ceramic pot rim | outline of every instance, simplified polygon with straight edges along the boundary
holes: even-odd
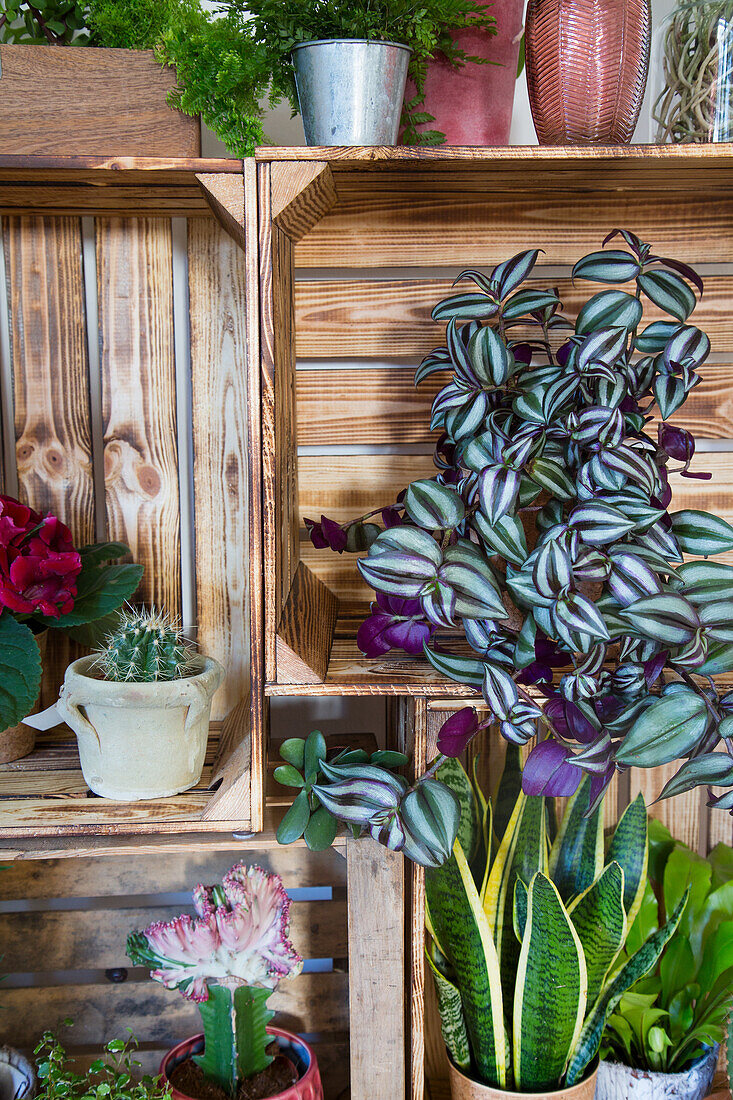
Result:
[[[193,659],[195,672],[191,675],[167,681],[134,682],[100,679],[88,674],[97,659],[94,655],[82,657],[71,663],[66,670],[65,687],[74,679],[77,684],[82,683],[84,692],[90,703],[109,704],[110,692],[128,688],[137,700],[141,700],[151,706],[166,706],[166,700],[176,697],[184,685],[194,685],[212,693],[223,679],[223,669],[214,659],[197,653]]]
[[[534,1093],[518,1092],[489,1085],[472,1077],[455,1065],[447,1049],[446,1054],[452,1071],[472,1084],[501,1093],[511,1097],[515,1097],[519,1100],[523,1097],[540,1095],[544,1098],[556,1097],[561,1098],[567,1094],[571,1089],[575,1089],[589,1081],[597,1074],[600,1062],[597,1055],[590,1064],[588,1071],[581,1080],[570,1086],[565,1086],[551,1092]]]
[[[311,1045],[298,1035],[285,1029],[272,1026],[267,1026],[266,1030],[268,1035],[294,1042],[307,1050],[310,1061],[307,1070],[299,1076],[296,1082],[287,1089],[268,1098],[268,1100],[279,1100],[279,1097],[286,1096],[293,1090],[305,1082],[313,1083],[317,1080],[318,1068],[316,1055]],[[188,1046],[204,1040],[204,1033],[199,1033],[186,1039],[182,1040],[167,1051],[161,1062],[159,1073],[170,1084],[167,1071],[168,1062],[180,1048]]]

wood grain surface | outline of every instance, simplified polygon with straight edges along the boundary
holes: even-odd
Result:
[[[102,383],[107,530],[110,537],[127,543],[134,559],[146,567],[137,597],[174,615],[180,614],[180,532],[175,365],[173,338],[171,228],[168,220],[111,218],[97,220],[97,265]]]
[[[198,157],[200,153],[200,128],[198,119],[186,116],[166,104],[166,97],[177,81],[173,70],[158,65],[151,51],[98,48],[71,49],[57,46],[13,45],[0,47],[1,83],[3,110],[0,119],[0,151],[5,154],[67,154],[128,157],[138,155],[168,157]]]
[[[340,203],[296,245],[295,263],[299,267],[377,268],[381,265],[408,266],[496,264],[524,248],[543,247],[545,264],[573,264],[582,254],[599,248],[607,232],[617,224],[639,231],[659,255],[671,255],[688,262],[728,262],[730,257],[730,229],[733,212],[733,192],[720,193],[701,187],[691,204],[689,194],[666,189],[631,189],[608,192],[591,188],[572,195],[573,223],[568,225],[567,190],[543,192],[541,203],[537,199],[537,182],[530,192],[493,191],[489,179],[476,191],[461,191],[454,181],[445,180],[431,192],[418,175],[401,189],[382,191],[371,173],[362,184],[362,190],[345,194],[341,179],[336,179]]]
[[[188,271],[190,314],[190,340],[193,422],[197,640],[202,650],[222,663],[228,675],[214,699],[212,715],[215,720],[234,709],[248,689],[249,669],[246,575],[243,566],[247,559],[246,382],[246,290],[243,252],[213,219],[191,219],[188,232]]]
[[[291,589],[285,602],[276,637],[277,680],[283,683],[319,683],[323,681],[327,672],[334,630],[338,613],[338,600],[327,586],[323,583],[300,561],[297,568]]]
[[[95,541],[95,509],[92,464],[91,420],[82,255],[81,222],[76,218],[17,217],[3,219],[14,398],[17,467],[20,497],[43,514],[50,511],[68,525],[77,546]],[[40,704],[46,707],[56,700],[66,666],[83,651],[62,634],[52,632],[47,646]]]

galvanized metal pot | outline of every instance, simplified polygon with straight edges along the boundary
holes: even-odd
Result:
[[[390,42],[336,39],[302,43],[292,50],[298,96],[307,145],[312,146],[353,146],[396,145],[411,51],[408,47]]]
[[[704,1100],[709,1094],[715,1072],[719,1048],[717,1044],[694,1062],[687,1070],[680,1073],[660,1073],[633,1068],[610,1061],[600,1062],[597,1086],[596,1100]]]

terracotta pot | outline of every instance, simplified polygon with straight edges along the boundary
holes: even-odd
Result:
[[[533,120],[540,145],[564,145],[623,144],[631,141],[642,104],[648,73],[651,23],[649,0],[529,0],[526,21],[526,56],[528,91]]]
[[[716,1070],[719,1047],[716,1045],[694,1062],[687,1070],[680,1073],[661,1073],[631,1068],[625,1065],[609,1061],[600,1062],[596,1100],[667,1100],[703,1100],[708,1096]]]
[[[472,1080],[455,1067],[449,1058],[450,1087],[452,1100],[551,1100],[594,1100],[598,1068],[581,1082],[571,1087],[550,1092],[525,1092],[519,1093],[500,1089]]]
[[[212,658],[200,657],[194,674],[177,680],[140,683],[107,681],[93,676],[96,657],[80,658],[68,666],[57,706],[59,712],[77,735],[82,773],[91,790],[102,797],[125,801],[169,797],[195,786],[201,778],[207,745],[212,696],[224,679],[224,670]]]
[[[32,752],[35,746],[37,731],[21,722],[0,732],[0,765],[22,758]],[[36,641],[39,647],[42,667],[45,660],[47,647],[48,631],[44,631],[36,636]],[[28,713],[33,714],[38,712],[40,705],[40,693],[39,698]]]
[[[486,57],[496,64],[470,64],[456,71],[447,61],[436,59],[429,63],[425,83],[425,111],[435,116],[435,122],[419,126],[417,130],[435,129],[445,133],[447,145],[506,146],[509,142],[524,5],[524,0],[504,0],[497,4],[486,4],[497,17],[497,35],[491,35],[481,30],[467,30],[456,34],[453,39],[468,55]],[[407,100],[415,95],[414,86],[408,83]]]
[[[270,1098],[268,1100],[323,1100],[323,1091],[316,1056],[312,1048],[298,1036],[285,1030],[268,1026],[267,1033],[277,1039],[280,1052],[292,1063],[299,1075],[298,1079],[294,1085]],[[160,1066],[160,1073],[170,1086],[169,1075],[176,1066],[204,1050],[204,1035],[200,1034],[179,1043],[166,1054]],[[192,1100],[171,1085],[172,1100]]]

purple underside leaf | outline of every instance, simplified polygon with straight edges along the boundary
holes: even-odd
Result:
[[[472,739],[480,728],[476,711],[471,707],[466,707],[451,715],[443,724],[438,735],[437,745],[438,751],[446,756],[455,758],[461,756]]]
[[[401,649],[410,655],[421,656],[423,652],[423,646],[431,637],[436,627],[426,621],[419,600],[401,598],[378,593],[376,604],[372,604],[372,612],[359,628],[357,635],[357,645],[367,658],[375,658],[384,655],[392,649]]]
[[[583,777],[583,771],[571,763],[572,755],[569,751],[552,739],[548,739],[538,744],[530,753],[524,765],[522,776],[522,791],[528,795],[544,795],[550,797],[564,797],[572,795],[577,789]]]

